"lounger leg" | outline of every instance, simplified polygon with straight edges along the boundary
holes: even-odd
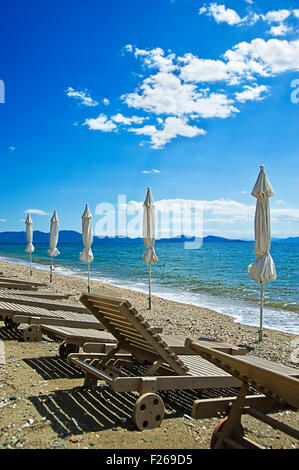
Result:
[[[88,373],[85,373],[84,383],[84,387],[89,388],[89,389],[96,388],[98,380],[97,378],[96,378],[92,375]]]
[[[6,318],[5,316],[4,322],[5,326],[9,329],[13,331],[16,331],[18,329],[19,323],[15,323],[11,317],[7,316]]]
[[[64,341],[60,344],[59,349],[59,355],[61,359],[66,360],[69,354],[74,353],[78,353],[80,349],[79,346],[73,344],[67,343]]]
[[[226,440],[233,441],[233,436],[239,436],[239,437],[243,435],[243,429],[241,423],[242,410],[241,409],[248,391],[248,385],[244,383],[241,388],[239,392],[238,396],[236,400],[233,404],[230,412],[227,419],[223,424],[223,426],[216,437],[216,440],[214,448],[219,449],[228,448]]]

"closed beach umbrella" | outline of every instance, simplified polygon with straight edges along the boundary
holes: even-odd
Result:
[[[91,247],[93,241],[92,224],[92,216],[88,206],[88,204],[86,204],[84,212],[82,216],[82,235],[83,243],[85,248],[80,254],[80,260],[88,264],[88,291],[90,294],[90,264],[94,259]]]
[[[263,287],[265,282],[276,280],[276,269],[272,258],[270,254],[271,234],[269,198],[275,194],[273,189],[265,173],[264,166],[261,166],[257,180],[251,194],[257,199],[256,205],[255,220],[254,224],[255,228],[255,253],[257,260],[248,267],[248,272],[251,279],[257,282],[260,282],[261,287],[260,308],[260,320],[259,341],[262,341],[263,333]]]
[[[149,309],[151,309],[151,264],[158,262],[158,258],[155,252],[154,246],[155,242],[155,208],[154,203],[151,192],[151,188],[148,188],[146,198],[144,202],[143,225],[143,239],[146,250],[142,257],[145,262],[149,265]]]
[[[30,277],[32,274],[32,252],[33,254],[35,248],[34,247],[32,241],[33,243],[33,223],[29,213],[28,213],[27,217],[25,221],[26,229],[27,244],[25,252],[29,254],[30,266]]]
[[[54,210],[53,217],[52,215],[50,226],[50,248],[48,251],[49,256],[51,257],[50,276],[50,282],[52,282],[52,273],[54,268],[53,263],[53,258],[59,255],[60,253],[57,247],[59,231],[59,222],[56,210]]]

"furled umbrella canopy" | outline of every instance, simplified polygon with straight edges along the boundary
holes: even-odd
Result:
[[[53,265],[53,258],[59,255],[60,253],[57,247],[59,231],[59,222],[56,210],[55,209],[53,215],[51,219],[50,230],[50,248],[48,251],[49,256],[51,257],[50,276],[50,282],[52,282],[52,273],[54,268]]]
[[[256,205],[255,220],[254,224],[255,228],[255,252],[257,259],[253,264],[249,265],[248,272],[251,279],[261,283],[261,299],[260,322],[260,341],[262,338],[262,327],[263,305],[263,283],[276,280],[276,269],[272,258],[270,254],[271,236],[270,213],[269,200],[275,193],[267,177],[263,166],[260,167],[260,172],[251,194],[257,199]]]
[[[151,264],[158,263],[158,258],[155,252],[154,246],[155,242],[155,208],[154,203],[151,192],[151,188],[148,188],[146,198],[144,202],[143,225],[143,239],[146,250],[142,257],[145,262],[149,265],[149,309],[151,309]]]
[[[86,204],[84,212],[82,216],[82,237],[84,246],[84,250],[80,254],[80,260],[83,262],[88,263],[88,292],[90,292],[90,264],[94,259],[91,247],[93,241],[92,224],[92,216],[88,206],[88,204]]]
[[[28,213],[27,217],[25,221],[26,228],[26,232],[27,244],[25,252],[29,254],[30,264],[30,275],[32,275],[32,254],[34,251],[33,238],[33,223],[29,213]]]

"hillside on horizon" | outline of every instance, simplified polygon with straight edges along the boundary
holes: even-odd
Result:
[[[5,244],[15,243],[16,244],[24,244],[27,242],[26,237],[26,232],[22,231],[18,232],[14,231],[5,231],[0,233],[0,243]],[[75,243],[82,244],[82,237],[81,233],[71,230],[61,230],[59,233],[59,243]],[[134,238],[134,239],[126,237],[101,237],[94,235],[94,244],[98,244],[108,242],[115,240],[125,243],[133,243],[138,241],[142,241],[142,237]],[[252,240],[231,239],[223,237],[209,235],[202,238],[205,243],[245,242],[243,243],[254,241]],[[33,243],[49,243],[50,234],[36,230],[33,234]],[[193,237],[180,236],[182,237],[166,238],[156,239],[156,243],[171,242],[179,242],[192,241]],[[299,243],[299,237],[289,237],[284,239],[277,238],[273,238],[272,242]]]

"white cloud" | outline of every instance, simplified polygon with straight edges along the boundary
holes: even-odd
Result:
[[[6,223],[6,219],[2,218],[0,218],[0,222],[4,223],[5,221]]]
[[[142,109],[147,112],[151,112],[159,115],[164,114],[177,116],[190,115],[194,115],[205,118],[210,117],[227,117],[238,111],[232,104],[232,100],[229,100],[226,95],[219,93],[212,93],[207,96],[206,92],[199,92],[194,84],[183,83],[177,76],[171,73],[164,73],[160,72],[145,79],[136,91],[122,96],[123,100],[129,107],[133,107],[137,109]]]
[[[129,131],[134,133],[138,135],[145,135],[150,137],[151,141],[151,146],[156,149],[160,149],[162,148],[173,139],[178,136],[190,137],[194,137],[198,135],[203,135],[207,132],[195,126],[190,126],[184,119],[175,117],[167,117],[163,125],[162,129],[157,129],[156,125],[147,125],[141,128],[130,128]]]
[[[269,33],[275,36],[281,36],[291,32],[293,29],[284,23],[292,14],[298,18],[299,16],[299,9],[289,9],[271,10],[264,14],[262,13],[257,13],[253,10],[249,10],[248,14],[242,18],[235,10],[228,8],[222,4],[212,3],[208,6],[204,5],[199,11],[199,14],[204,14],[211,17],[218,23],[226,23],[231,26],[253,25],[260,20],[275,25],[271,27]],[[248,4],[253,4],[253,0],[246,0]]]
[[[75,90],[71,87],[69,87],[65,92],[67,96],[75,99],[79,101],[80,101],[80,103],[86,106],[93,107],[98,105],[99,103],[91,98],[87,93],[86,91],[77,91]]]
[[[276,37],[277,36],[284,36],[294,30],[293,29],[293,28],[286,25],[287,24],[282,23],[276,26],[272,26],[269,31],[269,35],[270,34]]]
[[[246,85],[243,87],[244,91],[235,93],[237,101],[243,102],[248,101],[259,101],[265,99],[267,95],[263,94],[268,92],[269,88],[268,86],[263,85],[257,86],[259,85],[252,86]]]
[[[144,170],[143,169],[142,174],[157,174],[161,173],[161,171],[156,169],[153,169],[149,170]]]
[[[97,118],[94,118],[86,119],[83,125],[87,125],[91,130],[98,130],[104,132],[110,132],[116,130],[117,128],[116,124],[109,119],[107,117],[105,114],[101,113]]]
[[[139,124],[143,123],[145,119],[148,119],[145,117],[132,116],[130,117],[124,116],[120,113],[117,114],[111,117],[111,121],[112,120],[115,122],[125,125],[129,125],[133,123],[135,124]]]
[[[103,98],[102,102],[104,102],[102,103],[108,106],[110,103],[109,99],[107,98]]]
[[[243,77],[253,78],[254,75],[267,76],[272,76],[287,71],[294,71],[299,70],[299,40],[289,41],[285,40],[273,39],[265,40],[260,38],[256,38],[250,42],[242,42],[238,44],[224,54],[224,58],[228,61],[228,66],[232,65],[236,68],[239,64]]]
[[[123,49],[125,50],[123,51],[129,52],[133,52],[133,46],[130,44],[126,44],[128,45],[125,45]]]
[[[145,65],[149,68],[156,68],[162,72],[171,72],[178,68],[173,62],[175,55],[173,54],[169,54],[165,56],[164,50],[160,48],[156,48],[151,50],[144,50],[136,48],[134,54],[136,58],[142,58]]]
[[[268,11],[264,16],[265,20],[271,23],[280,23],[282,22],[291,15],[291,11],[290,10],[282,9],[280,10],[276,10]]]
[[[17,147],[11,146],[9,148],[10,153],[11,152],[13,152],[16,148]]]
[[[227,80],[229,76],[227,65],[221,60],[201,59],[191,54],[186,54],[185,56],[177,59],[183,64],[180,71],[180,76],[184,81],[199,82],[213,82]]]
[[[212,16],[217,23],[226,23],[232,26],[241,24],[244,21],[235,10],[228,8],[224,5],[219,5],[215,3],[211,3],[208,7],[204,6],[199,10],[199,14],[204,14],[208,16]]]
[[[51,215],[51,214],[43,210],[37,209],[26,209],[24,212],[24,213],[29,214],[33,214],[41,216],[44,216]]]
[[[152,148],[160,149],[179,135],[190,138],[207,133],[202,127],[197,125],[199,119],[220,118],[224,119],[239,113],[236,104],[255,100],[262,101],[270,89],[267,85],[259,85],[254,82],[258,77],[272,77],[283,72],[299,70],[299,40],[291,41],[273,38],[267,40],[257,38],[249,42],[240,42],[225,52],[220,59],[204,59],[190,53],[178,57],[169,51],[165,53],[162,49],[157,47],[151,50],[140,49],[128,44],[124,49],[140,60],[145,72],[135,90],[121,96],[122,103],[140,112],[141,116],[128,116],[120,112],[111,116],[102,113],[98,117],[86,119],[83,125],[87,125],[90,129],[108,132],[123,130],[128,126],[127,131],[138,135],[149,136]],[[139,128],[134,126],[150,119],[152,120],[149,124]],[[226,84],[239,86],[238,90],[227,88],[223,89]],[[213,82],[213,90],[206,85]],[[144,140],[138,144],[144,145]],[[283,18],[282,14],[276,18]]]

